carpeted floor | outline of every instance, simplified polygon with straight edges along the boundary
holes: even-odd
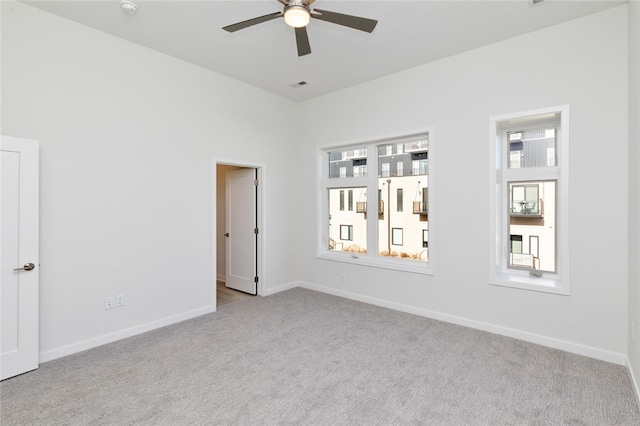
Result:
[[[43,364],[38,370],[0,383],[1,425],[24,425],[366,425],[640,425],[640,416],[628,375],[624,367],[512,339],[298,288],[264,298],[259,297],[222,307],[215,313]]]

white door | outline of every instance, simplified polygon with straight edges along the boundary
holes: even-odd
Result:
[[[37,141],[2,136],[0,145],[1,153],[1,231],[0,331],[0,379],[11,377],[34,369],[38,367],[39,262],[39,233],[38,229],[39,217],[38,191],[39,175],[39,150]]]
[[[252,294],[257,294],[256,274],[257,244],[256,196],[257,192],[255,184],[256,174],[256,169],[243,169],[227,172],[226,177],[226,246],[225,285],[230,288]]]

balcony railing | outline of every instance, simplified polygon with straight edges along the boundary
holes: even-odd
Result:
[[[544,209],[543,200],[538,201],[519,201],[511,203],[511,211],[510,213],[511,217],[525,217],[542,218],[544,214]]]
[[[428,141],[426,140],[423,140],[419,141],[415,141],[409,142],[404,144],[404,152],[408,152],[425,151],[428,149]]]
[[[428,203],[423,201],[414,201],[413,204],[413,214],[428,215]]]
[[[359,213],[367,213],[367,202],[363,201],[364,202],[356,202],[356,212]],[[378,202],[378,214],[383,214],[384,212],[384,200],[383,202],[382,200]]]
[[[510,253],[510,262],[509,266],[516,267],[525,267],[535,269],[540,269],[540,259],[531,254],[521,253]]]

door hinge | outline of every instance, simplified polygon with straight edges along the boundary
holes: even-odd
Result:
[[[256,275],[254,278],[254,282],[257,283],[259,282],[259,279]]]
[[[257,234],[259,233],[259,229],[258,228],[254,228],[254,234],[258,235]]]
[[[254,179],[254,186],[258,186],[259,182],[258,179]]]

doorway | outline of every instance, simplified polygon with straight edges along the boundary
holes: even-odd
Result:
[[[262,166],[255,164],[243,164],[215,161],[216,178],[215,197],[216,202],[214,226],[215,256],[216,307],[245,300],[255,295],[261,295],[261,251],[262,238],[260,231],[262,220],[262,190],[261,183]]]

